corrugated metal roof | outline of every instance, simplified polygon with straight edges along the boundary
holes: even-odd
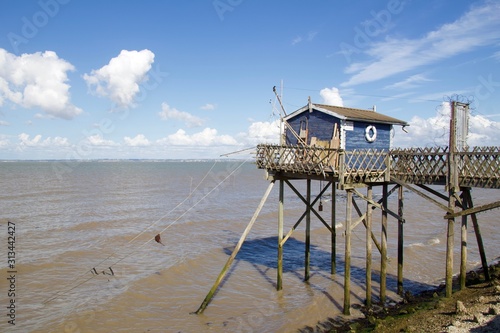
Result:
[[[311,104],[313,109],[326,113],[341,119],[349,120],[370,121],[378,123],[385,123],[406,126],[410,125],[407,122],[388,116],[382,114],[371,110],[367,110],[352,108],[343,107],[321,104],[315,104]],[[309,109],[307,105],[299,109],[288,115],[285,119],[291,118]]]

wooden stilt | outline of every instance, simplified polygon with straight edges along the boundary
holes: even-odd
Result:
[[[382,196],[383,201],[382,204],[384,209],[382,211],[382,218],[381,247],[381,258],[380,281],[380,301],[383,307],[385,306],[386,298],[387,276],[387,216],[388,218],[387,209],[388,186],[385,182],[382,187],[383,187],[383,192]]]
[[[456,149],[456,114],[455,110],[456,102],[452,102],[451,105],[450,128],[449,151],[447,160],[448,176],[448,212],[455,212],[455,202],[456,200],[455,195],[458,184],[457,166],[455,157]],[[446,284],[446,291],[445,296],[448,298],[452,296],[453,268],[454,238],[454,226],[455,222],[454,217],[447,217],[447,238],[446,261],[446,274],[445,278]]]
[[[372,301],[372,296],[371,298],[372,290],[372,242],[371,238],[372,230],[372,206],[369,200],[367,204],[366,219],[366,307],[371,309]],[[370,184],[367,189],[367,195],[368,199],[372,201],[372,187]]]
[[[352,203],[352,190],[347,190],[346,215],[345,238],[345,258],[344,281],[344,304],[343,315],[350,315],[350,284],[351,246],[351,225]]]
[[[485,278],[486,282],[491,280],[488,267],[484,246],[480,229],[476,214],[471,214],[471,218],[474,228],[482,265]],[[469,187],[467,189],[464,193],[464,198],[465,196],[469,208],[473,208],[474,206]]]
[[[240,249],[264,205],[266,200],[269,195],[274,184],[274,182],[271,182],[262,198],[260,203],[250,221],[239,240],[236,246],[219,275],[214,284],[202,303],[195,313],[195,314],[199,314],[203,312],[209,303],[216,291],[219,285],[222,281]]]
[[[306,212],[306,219],[305,242],[305,275],[304,280],[308,282],[310,275],[310,232],[311,216],[310,212],[311,212],[310,206],[311,202],[311,179],[307,179],[307,188],[306,199],[307,203]]]
[[[446,291],[445,296],[448,298],[452,296],[453,268],[454,231],[454,226],[455,222],[454,218],[449,218],[447,226],[447,237],[446,260],[446,278],[445,276],[446,284]],[[449,198],[449,205],[450,210],[454,210],[455,206],[455,199],[453,195],[453,189],[450,189]]]
[[[467,261],[467,215],[462,216],[461,233],[461,252],[460,275],[460,290],[464,290],[466,287],[466,279],[467,267],[466,269]],[[464,200],[464,195],[465,191],[463,189],[462,194],[462,209],[464,210],[468,208],[468,204],[466,200]]]
[[[404,223],[403,214],[404,202],[403,187],[399,185],[398,192],[398,214],[400,218],[398,221],[398,266],[397,281],[398,279],[397,286],[397,292],[399,295],[403,295],[403,270],[404,240],[404,234],[403,229]]]
[[[332,228],[331,235],[331,274],[336,274],[336,185],[333,181],[332,183],[331,206],[331,230]]]
[[[280,179],[279,184],[279,196],[278,219],[278,242],[277,277],[277,290],[282,290],[282,285],[283,263],[283,237],[284,231],[283,233],[284,221],[284,181]]]

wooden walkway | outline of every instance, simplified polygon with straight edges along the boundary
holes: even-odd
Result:
[[[259,145],[257,149],[256,162],[258,168],[265,169],[270,173],[284,173],[290,178],[336,179],[342,186],[347,186],[362,183],[379,183],[400,181],[410,184],[445,185],[448,183],[450,153],[446,147],[395,149],[389,151],[369,150],[347,151],[317,147],[299,146]],[[452,153],[457,166],[458,186],[463,187],[500,188],[500,147],[475,147],[468,151]]]

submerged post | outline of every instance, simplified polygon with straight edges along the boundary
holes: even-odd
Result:
[[[283,238],[284,216],[284,180],[280,179],[279,184],[279,196],[278,219],[278,252],[277,275],[277,290],[282,290],[282,285],[283,263]]]
[[[194,314],[199,314],[203,312],[211,300],[217,289],[219,285],[222,281],[240,249],[264,205],[266,200],[269,195],[274,184],[274,181],[269,184],[269,185],[256,210],[250,221],[239,240],[236,246],[219,275],[211,289],[198,309]]]
[[[331,208],[331,226],[332,230],[331,239],[331,274],[335,274],[336,272],[336,189],[335,182],[332,181],[332,185]]]
[[[306,219],[305,242],[305,275],[304,280],[308,282],[310,275],[310,235],[311,213],[311,207],[310,209],[311,201],[311,179],[307,179],[306,199],[307,203],[306,212]]]
[[[367,194],[368,202],[367,200],[366,223],[366,307],[371,309],[372,279],[372,242],[371,238],[372,228],[372,204],[370,203],[372,199],[372,187],[370,184],[367,189]]]
[[[382,216],[381,247],[381,259],[380,290],[380,301],[383,307],[385,306],[386,298],[387,274],[387,219],[388,215],[387,213],[388,197],[388,186],[386,182],[383,185],[382,204],[383,208],[382,212]]]
[[[351,231],[352,197],[352,190],[347,189],[346,215],[345,238],[345,259],[344,282],[344,304],[343,315],[350,315],[350,282],[351,248]]]
[[[404,234],[403,229],[404,223],[403,216],[404,200],[403,187],[399,185],[398,192],[398,214],[400,218],[398,221],[398,262],[397,291],[398,295],[403,295],[403,271],[404,239]]]
[[[462,215],[461,234],[461,252],[460,275],[460,290],[464,290],[466,287],[466,276],[467,268],[466,270],[467,260],[467,219],[468,219],[467,215]],[[465,199],[465,189],[462,192],[462,210],[466,210],[468,207],[468,203]]]

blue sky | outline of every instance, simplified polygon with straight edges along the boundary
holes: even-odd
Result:
[[[308,95],[315,102],[369,109],[376,105],[378,112],[410,122],[409,134],[397,129],[394,141],[395,146],[427,146],[446,143],[450,96],[456,94],[472,102],[469,145],[500,145],[500,1],[413,1],[395,0],[325,1],[201,0],[139,1],[47,0],[31,1],[2,0],[0,15],[0,159],[185,158],[212,158],[264,142],[277,142],[279,111],[272,88],[283,84],[283,102],[288,113],[307,104]]]

